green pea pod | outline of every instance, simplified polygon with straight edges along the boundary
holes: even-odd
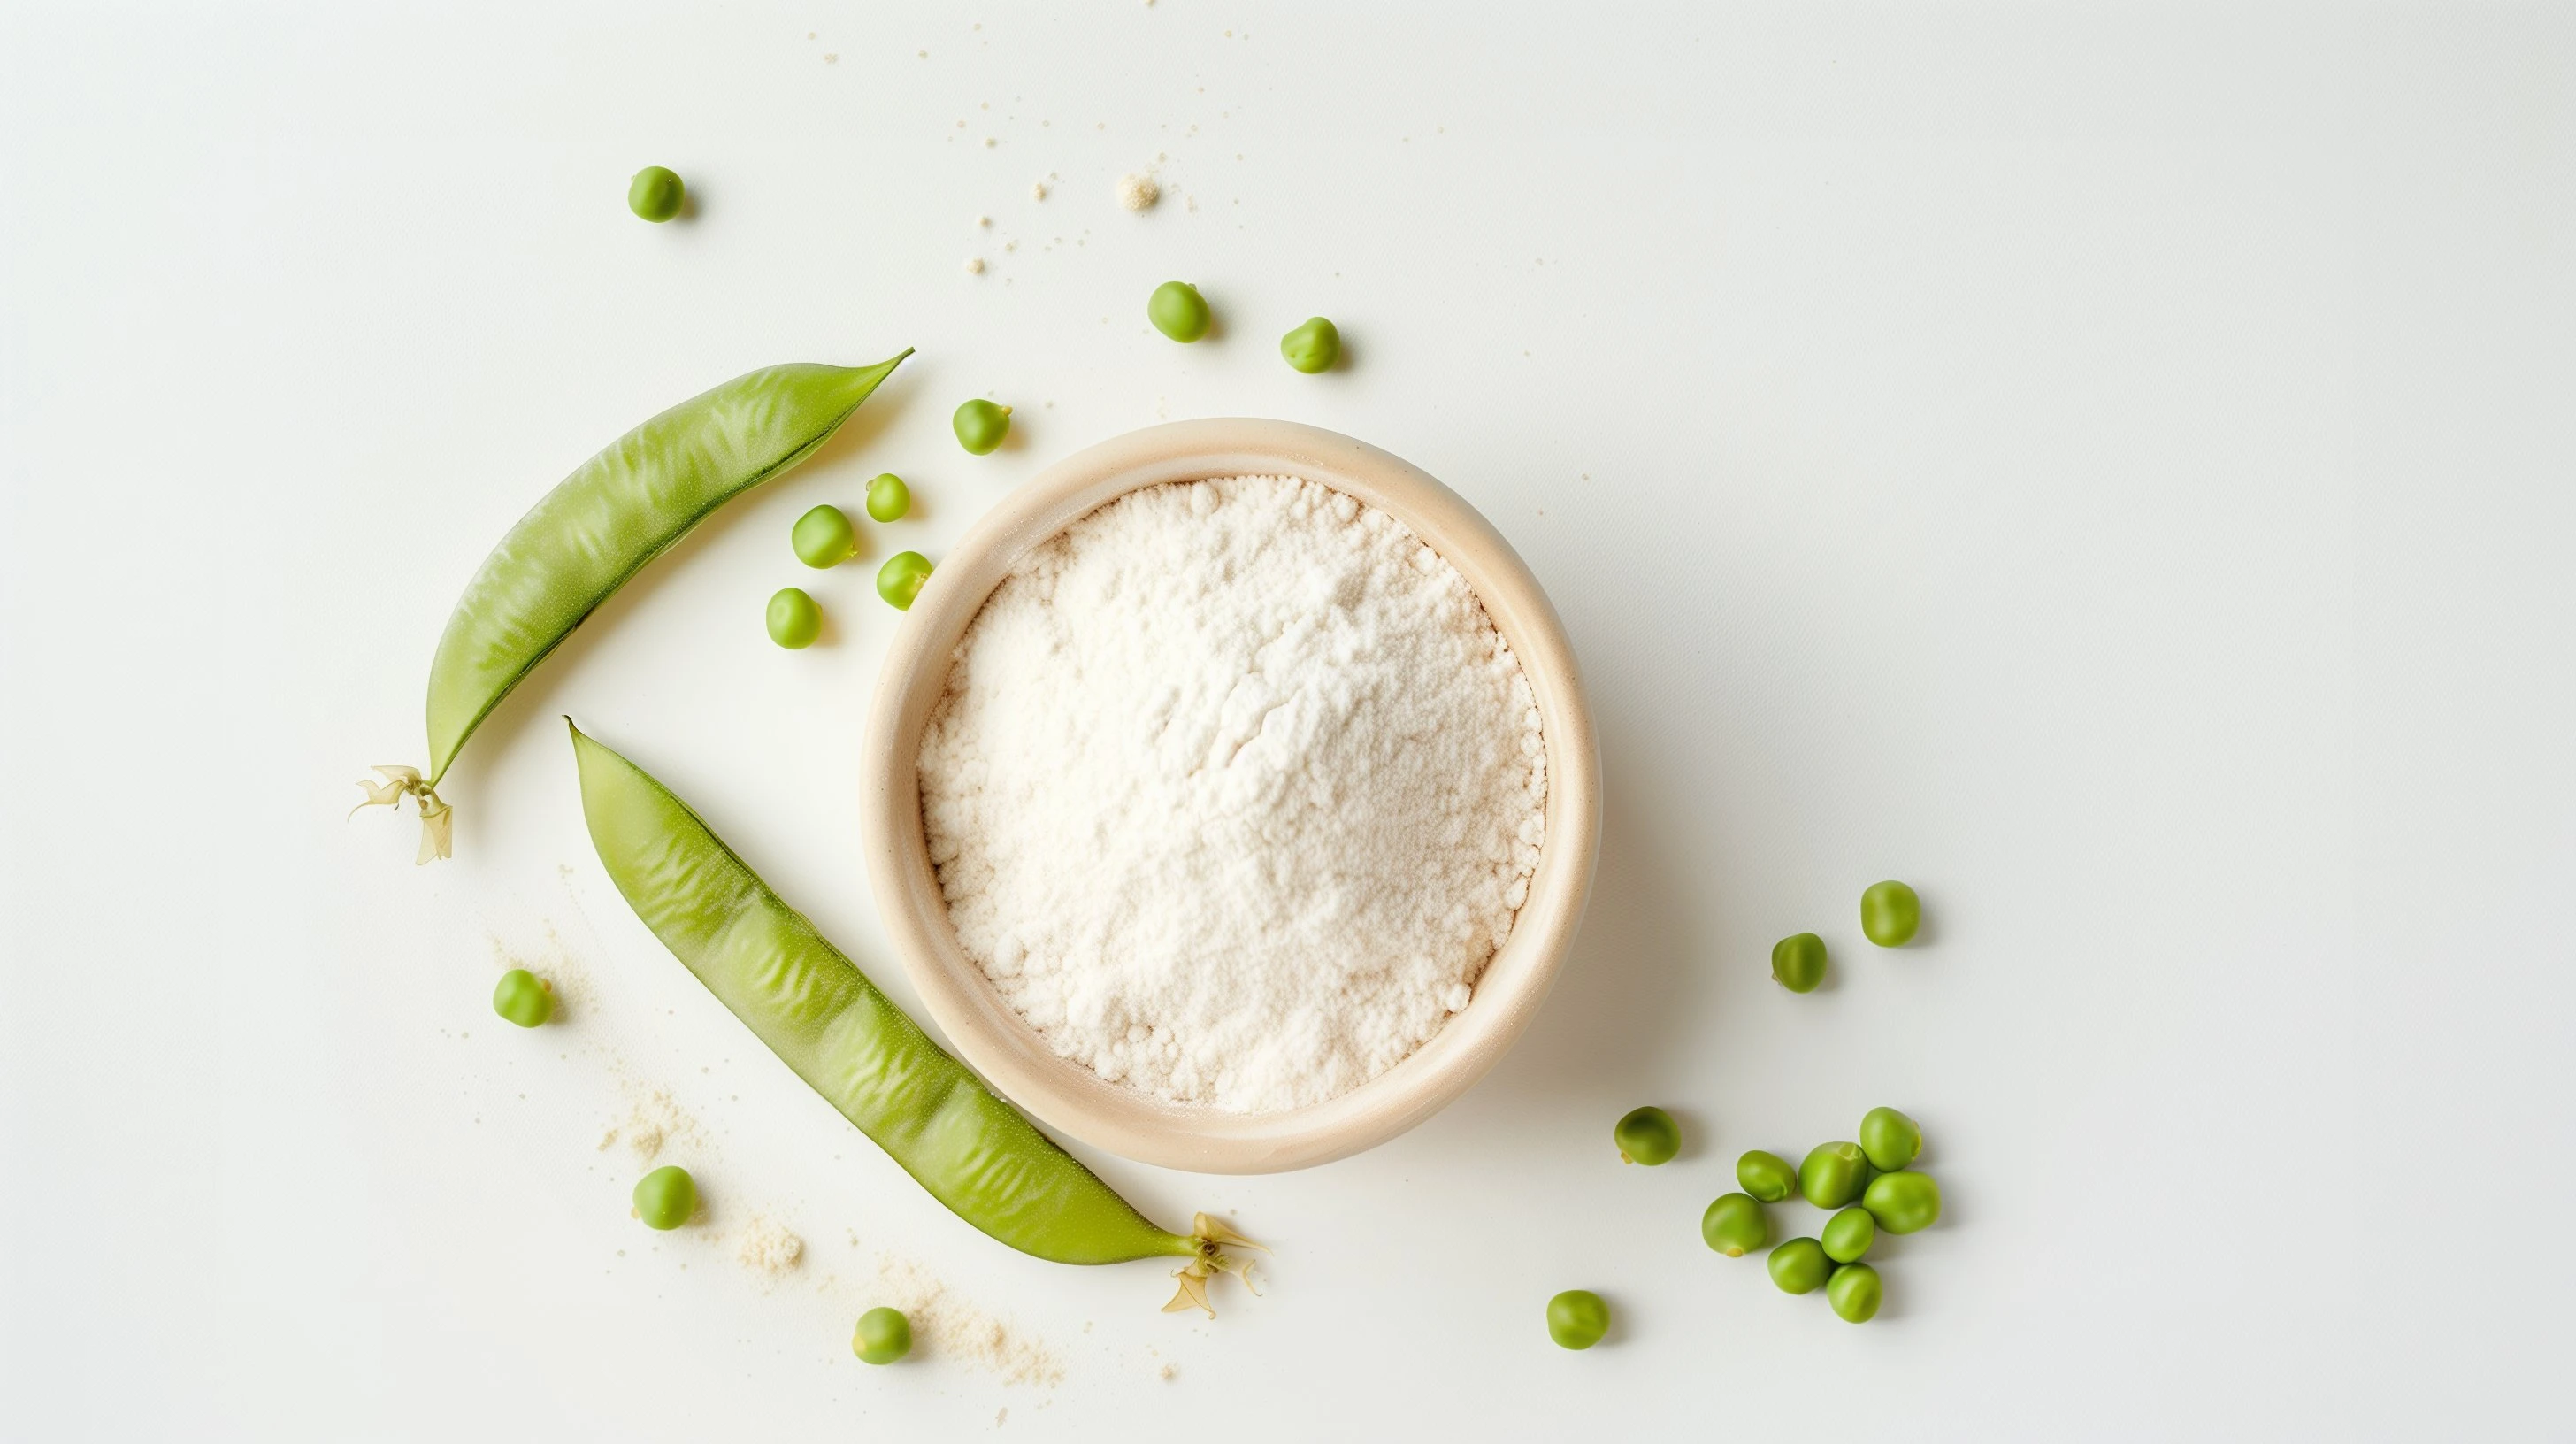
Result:
[[[906,357],[910,349],[878,365],[854,368],[795,362],[748,373],[669,409],[628,432],[559,483],[506,534],[470,581],[449,619],[433,660],[426,706],[431,758],[426,774],[410,767],[378,766],[382,782],[363,783],[369,805],[397,806],[406,795],[416,799],[424,827],[418,863],[452,855],[452,814],[434,789],[478,726],[517,684],[627,580],[725,502],[798,464],[820,447]]]
[[[1202,1213],[1187,1236],[1159,1229],[941,1048],[800,914],[774,893],[687,805],[637,766],[572,728],[588,830],[608,874],[648,928],[764,1043],[960,1218],[1010,1247],[1056,1263],[1097,1264],[1164,1256],[1188,1259],[1168,1311],[1207,1306],[1205,1285],[1214,1272],[1245,1272],[1220,1246],[1248,1242]]]

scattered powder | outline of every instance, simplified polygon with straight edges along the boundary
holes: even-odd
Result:
[[[1387,1071],[1469,1004],[1478,975],[1509,934],[1539,856],[1546,782],[1538,713],[1520,666],[1462,576],[1390,515],[1316,484],[1282,477],[1244,477],[1149,487],[1111,502],[1030,551],[962,638],[917,758],[926,837],[962,947],[1055,1053],[1158,1099],[1255,1113],[1321,1102]]]
[[[971,275],[981,275],[985,269],[985,261],[979,257],[967,259],[964,265],[965,272]]]
[[[628,1116],[620,1123],[607,1128],[597,1146],[603,1152],[623,1138],[638,1163],[650,1163],[657,1159],[667,1145],[684,1140],[694,1142],[700,1140],[696,1123],[665,1090],[655,1089],[631,1096]]]
[[[1177,1377],[1177,1366],[1170,1362],[1164,1362],[1159,1365],[1156,1371],[1158,1378],[1167,1382],[1171,1381]]]
[[[737,1257],[746,1267],[772,1280],[780,1278],[800,1265],[804,1251],[804,1241],[798,1235],[766,1217],[754,1216],[743,1228],[737,1244]]]
[[[1031,195],[1033,200],[1042,201],[1046,199],[1047,193],[1047,186],[1042,182],[1033,182],[1031,186]]]
[[[1120,204],[1129,211],[1140,212],[1153,207],[1160,198],[1160,188],[1156,181],[1148,176],[1130,174],[1121,177],[1117,184],[1117,196]]]
[[[1000,1376],[1007,1383],[1052,1387],[1064,1381],[1064,1367],[1056,1353],[1035,1335],[1016,1330],[957,1296],[918,1262],[900,1255],[884,1254],[879,1259],[879,1288],[883,1301],[907,1314],[917,1347],[927,1343],[935,1354],[955,1357]]]

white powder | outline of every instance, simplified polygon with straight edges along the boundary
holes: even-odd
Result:
[[[963,949],[1057,1054],[1161,1099],[1253,1113],[1321,1102],[1384,1072],[1436,1034],[1509,934],[1538,857],[1546,783],[1538,715],[1520,666],[1459,573],[1390,516],[1316,484],[1274,476],[1156,486],[1118,498],[1035,549],[993,595],[962,639],[917,757],[926,837]]]
[[[1126,210],[1140,212],[1155,206],[1160,196],[1160,186],[1149,176],[1130,174],[1120,177],[1116,189],[1119,202]]]

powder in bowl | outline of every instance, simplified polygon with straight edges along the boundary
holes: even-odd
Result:
[[[1310,481],[1238,477],[1146,487],[1105,504],[1032,550],[993,593],[961,639],[916,757],[925,837],[963,951],[1053,1050],[1111,1081],[1171,1102],[1261,1113],[1322,1102],[1383,1073],[1434,1036],[1508,937],[1538,861],[1547,781],[1539,715],[1519,663],[1460,574],[1390,515]]]

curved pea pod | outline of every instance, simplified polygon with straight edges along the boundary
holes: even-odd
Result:
[[[1056,1263],[1097,1264],[1165,1256],[1187,1259],[1170,1310],[1206,1306],[1205,1282],[1218,1271],[1248,1274],[1248,1263],[1225,1255],[1222,1245],[1248,1242],[1202,1213],[1188,1236],[1161,1230],[942,1049],[799,913],[774,893],[687,805],[637,766],[573,727],[585,818],[605,870],[645,924],[764,1043],[958,1217],[1010,1247]]]
[[[722,504],[798,464],[819,448],[912,351],[866,368],[795,363],[756,370],[673,407],[626,433],[557,485],[509,531],[481,565],[452,612],[434,656],[427,690],[428,769],[378,766],[381,783],[363,783],[367,805],[398,806],[404,796],[416,798],[424,826],[418,863],[451,855],[452,814],[434,789],[483,720],[548,654],[634,574]]]

